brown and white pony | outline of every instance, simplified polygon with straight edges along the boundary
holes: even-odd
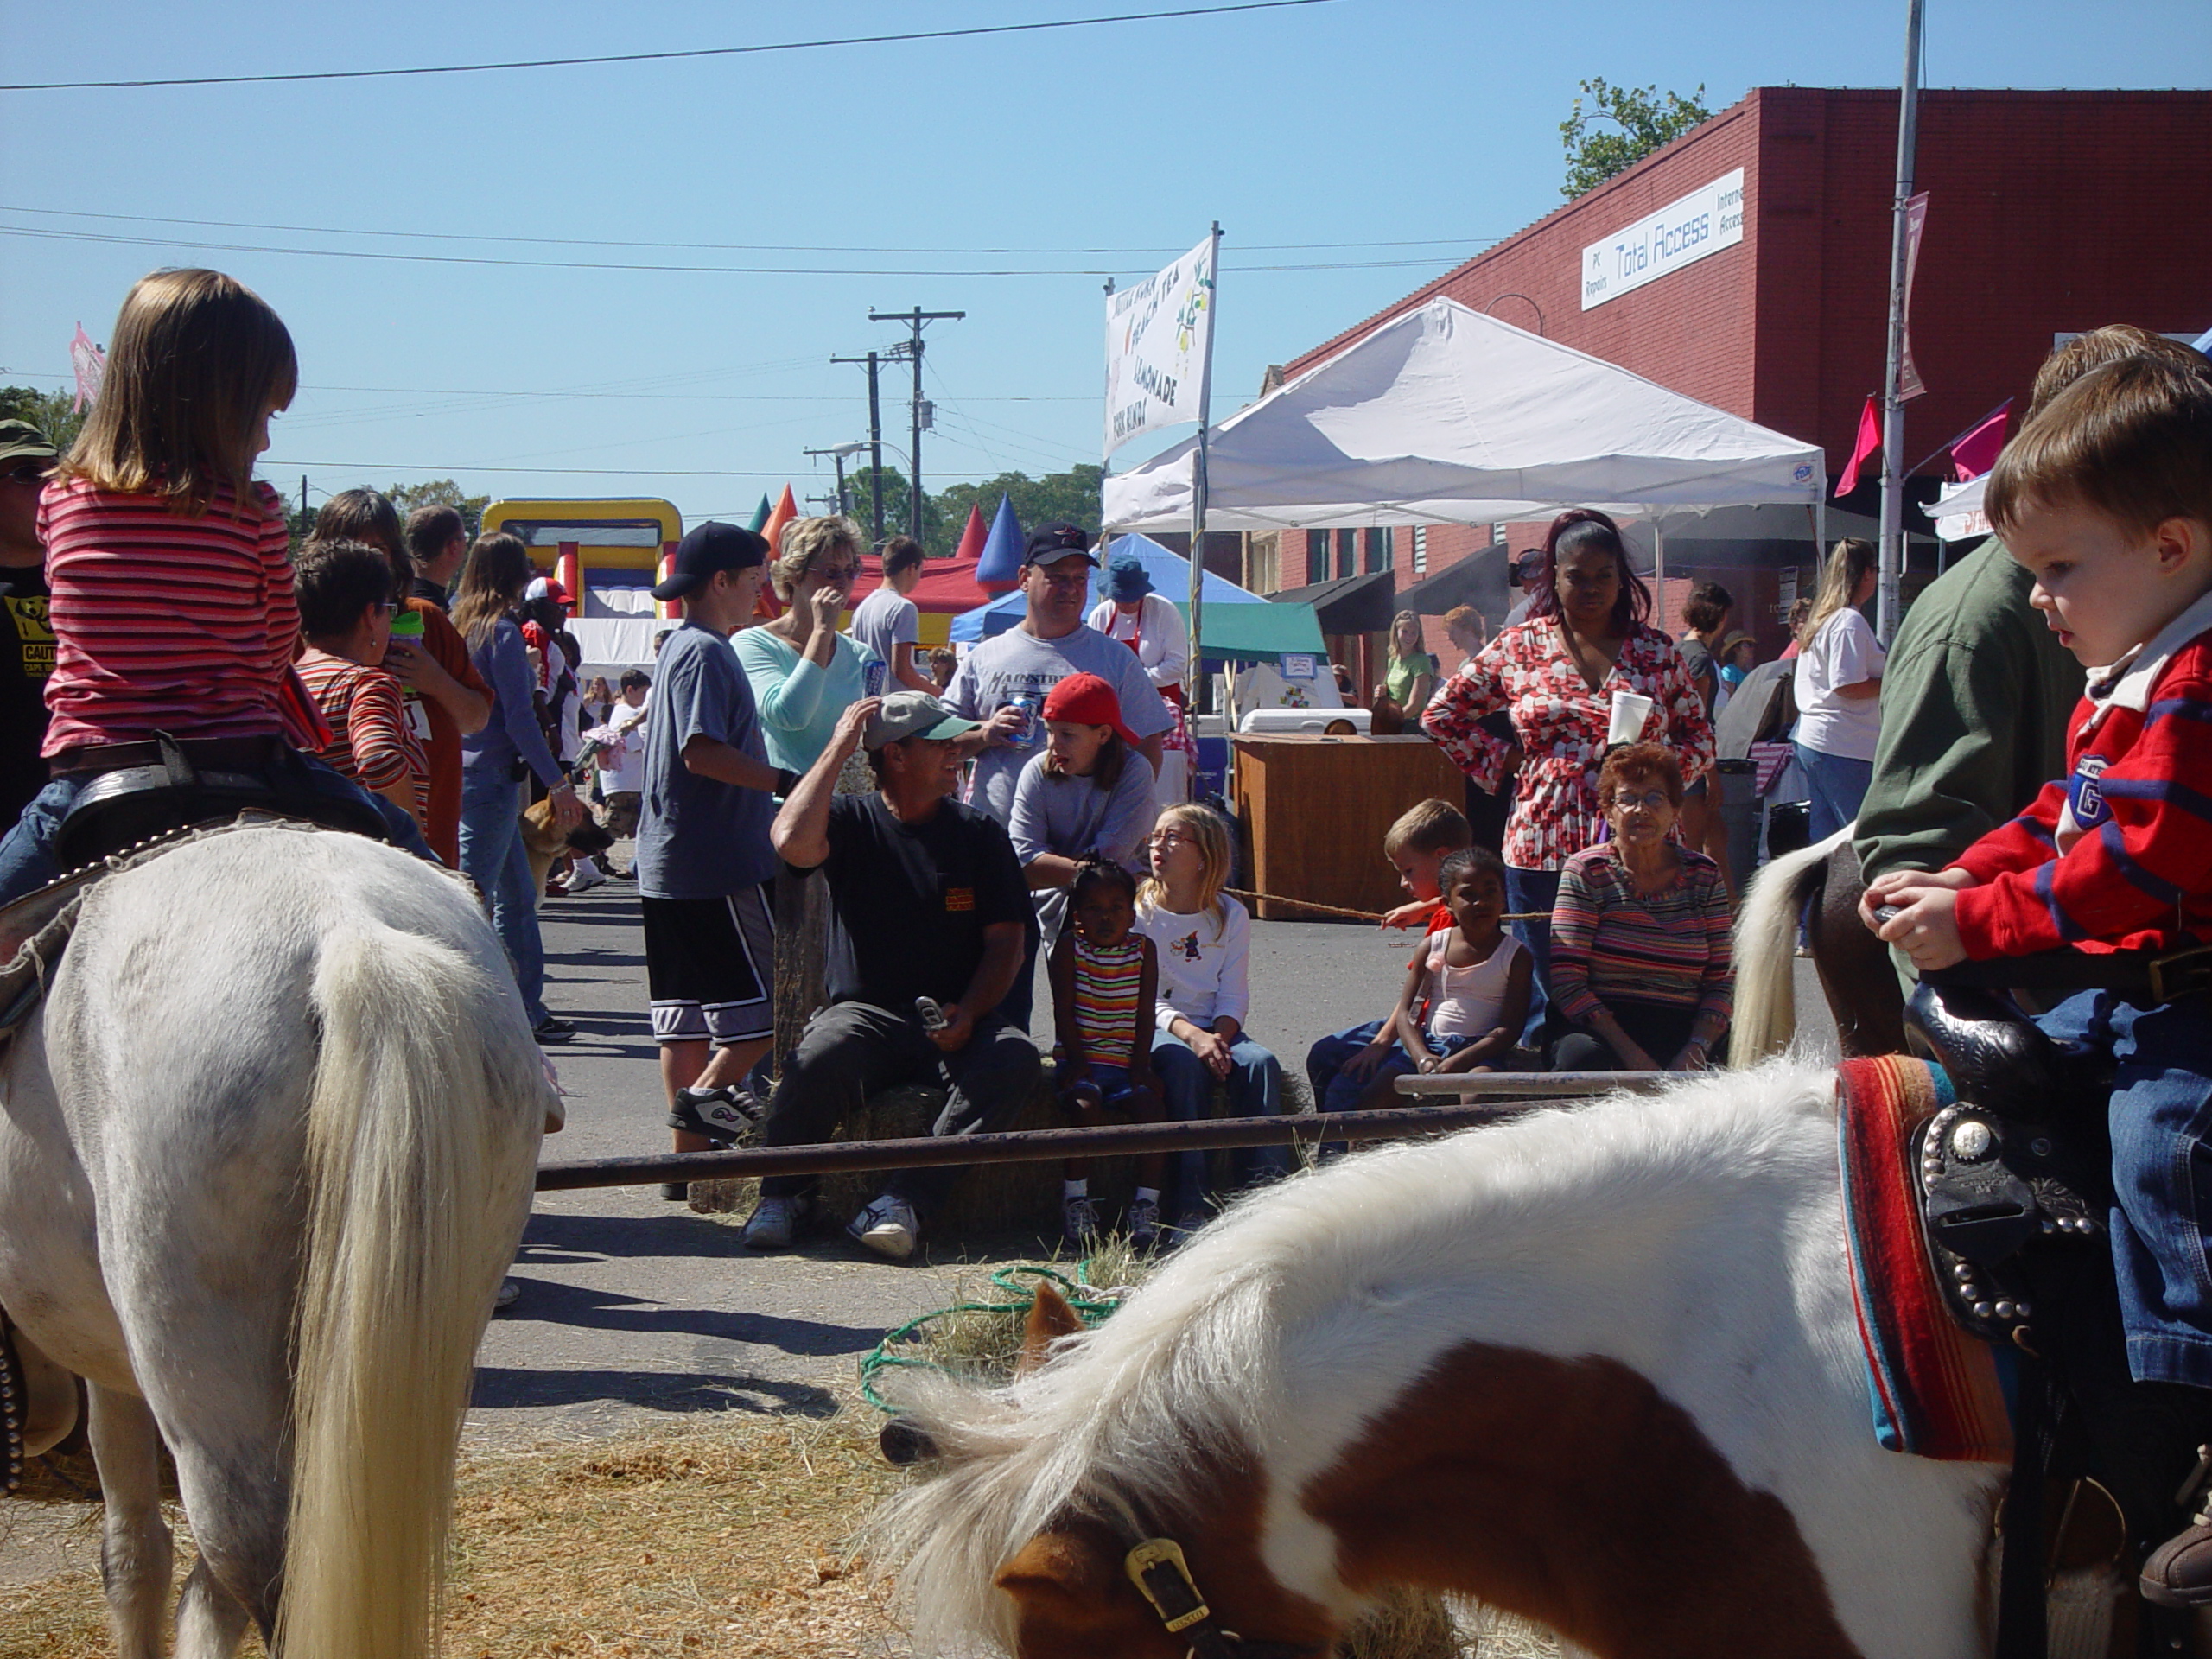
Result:
[[[1916,1460],[1874,1443],[1843,1243],[1833,1071],[1785,1060],[1753,1072],[1699,1077],[1656,1096],[1616,1096],[1448,1137],[1363,1154],[1265,1191],[1204,1230],[1103,1325],[1052,1344],[1051,1360],[995,1390],[907,1372],[902,1403],[939,1452],[935,1474],[893,1500],[872,1532],[878,1558],[899,1563],[923,1654],[997,1647],[1026,1659],[1180,1659],[1185,1651],[1124,1573],[1124,1554],[1146,1538],[1178,1540],[1217,1626],[1240,1634],[1245,1655],[1319,1659],[1362,1609],[1390,1586],[1428,1586],[1526,1615],[1608,1659],[1761,1659],[1778,1655],[1959,1659],[1986,1651],[1980,1587],[2001,1468]]]

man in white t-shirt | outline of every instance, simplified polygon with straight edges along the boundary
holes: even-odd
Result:
[[[909,596],[922,577],[925,555],[921,544],[909,537],[892,537],[882,549],[882,582],[855,607],[846,629],[853,639],[872,650],[889,668],[890,690],[909,689],[935,696],[938,688],[916,660],[920,613]]]
[[[638,823],[645,769],[644,722],[646,719],[650,679],[643,671],[632,668],[620,676],[619,699],[606,722],[585,734],[605,745],[600,758],[601,790],[608,811],[607,827],[620,839],[633,835]]]

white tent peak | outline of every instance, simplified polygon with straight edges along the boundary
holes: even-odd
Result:
[[[1619,366],[1441,297],[1398,316],[1217,425],[1208,437],[1208,528],[1255,531],[1434,523],[1485,523],[1540,517],[1570,505],[1642,517],[1763,502],[1820,505],[1827,479],[1821,449],[1675,392]],[[1190,522],[1194,437],[1105,482],[1103,522],[1113,529],[1181,528]]]

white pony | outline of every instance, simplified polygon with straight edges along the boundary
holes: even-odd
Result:
[[[1429,1586],[1529,1615],[1610,1659],[1863,1656],[1863,1659],[1962,1659],[1985,1651],[1981,1589],[1999,1466],[1926,1461],[1883,1450],[1874,1441],[1844,1245],[1833,1071],[1784,1062],[1356,1156],[1267,1190],[1205,1230],[1099,1328],[1054,1344],[1049,1362],[993,1391],[910,1372],[896,1385],[941,1461],[879,1518],[874,1547],[902,1568],[923,1653],[995,1644],[1024,1658],[1179,1659],[1184,1649],[1124,1575],[1122,1552],[1157,1535],[1179,1540],[1216,1624],[1273,1659],[1320,1656],[1358,1610],[1389,1586]]]
[[[411,856],[353,836],[267,824],[212,835],[108,878],[92,891],[42,1009],[0,1062],[0,1299],[36,1347],[90,1384],[91,1436],[106,1501],[101,1566],[122,1659],[156,1654],[173,1556],[159,1505],[157,1446],[170,1448],[200,1558],[177,1605],[177,1651],[189,1659],[230,1655],[251,1618],[276,1652],[307,1659],[414,1659],[429,1650],[443,1574],[454,1455],[478,1341],[528,1212],[538,1138],[558,1109],[497,940],[461,887]]]

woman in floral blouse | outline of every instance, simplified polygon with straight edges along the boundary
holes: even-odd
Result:
[[[1422,727],[1476,784],[1495,794],[1518,769],[1504,846],[1510,911],[1549,917],[1565,861],[1598,842],[1605,826],[1596,789],[1616,690],[1640,693],[1653,702],[1640,741],[1661,743],[1675,755],[1686,785],[1705,776],[1713,765],[1713,739],[1702,698],[1675,644],[1649,623],[1650,591],[1633,573],[1617,524],[1602,512],[1578,509],[1560,515],[1551,526],[1544,545],[1545,580],[1522,623],[1508,626],[1437,692],[1422,715]],[[1527,1030],[1534,1037],[1549,993],[1548,920],[1511,924],[1534,959],[1537,982]],[[1516,738],[1509,744],[1481,728],[1483,716],[1506,712]]]

